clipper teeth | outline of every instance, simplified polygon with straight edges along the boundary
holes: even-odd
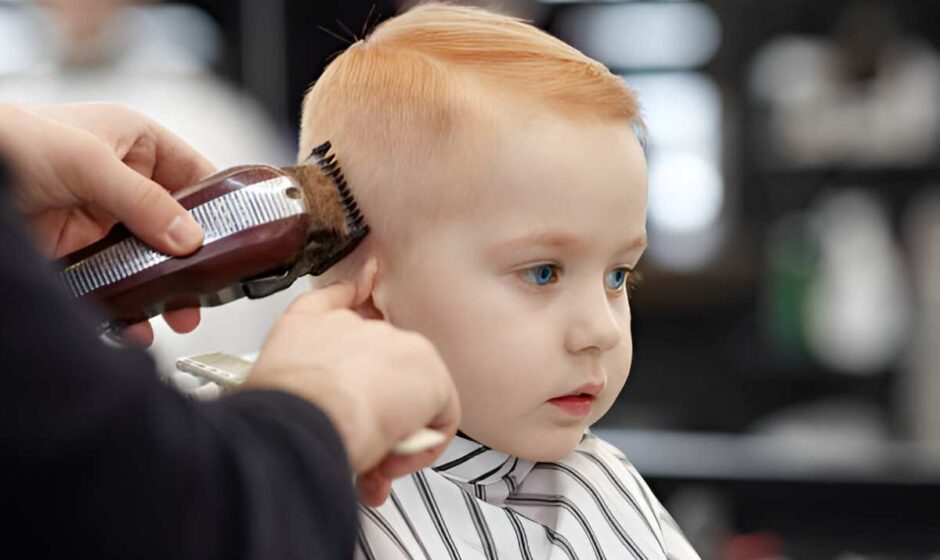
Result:
[[[350,235],[360,236],[368,233],[368,227],[348,186],[335,155],[332,151],[332,144],[328,141],[313,149],[311,156],[322,172],[331,178],[337,189],[343,206]]]

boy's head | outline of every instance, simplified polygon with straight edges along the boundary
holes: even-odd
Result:
[[[332,141],[349,184],[373,231],[354,254],[318,280],[321,284],[358,275],[369,257],[379,262],[368,313],[427,336],[437,346],[456,381],[463,412],[462,431],[479,442],[526,459],[552,460],[570,453],[586,427],[607,411],[626,380],[631,361],[630,312],[624,284],[645,247],[646,171],[642,150],[635,133],[639,120],[635,98],[618,77],[569,46],[520,21],[471,8],[427,4],[381,24],[369,38],[355,44],[333,61],[304,100],[300,158],[324,140]],[[596,398],[559,396],[590,393]]]

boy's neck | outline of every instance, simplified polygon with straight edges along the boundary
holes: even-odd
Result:
[[[456,435],[460,437],[468,440],[475,443],[481,443],[476,440],[460,430],[458,430],[456,434]]]

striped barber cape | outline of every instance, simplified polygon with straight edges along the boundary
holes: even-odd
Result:
[[[587,432],[572,454],[557,462],[527,462],[458,436],[432,466],[393,483],[390,499],[379,508],[360,507],[360,526],[355,558],[370,560],[545,560],[627,560],[699,559],[673,520],[623,454],[613,446]]]

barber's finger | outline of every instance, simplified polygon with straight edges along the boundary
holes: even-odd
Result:
[[[122,332],[120,337],[125,341],[139,347],[148,347],[152,344],[154,336],[152,328],[148,321],[143,321],[129,326]]]
[[[95,162],[85,162],[85,165],[96,165],[94,179],[89,179],[83,187],[83,195],[87,202],[98,204],[110,212],[144,242],[163,252],[175,255],[187,255],[201,246],[204,232],[188,212],[159,184],[135,172],[115,157],[109,154],[96,158]]]
[[[316,289],[300,296],[289,306],[287,312],[319,314],[340,309],[348,309],[352,306],[355,295],[355,287],[345,281],[325,287]]]
[[[450,442],[446,442],[434,447],[416,454],[404,455],[390,453],[377,465],[357,478],[357,491],[361,500],[366,504],[372,507],[376,507],[382,504],[388,497],[392,481],[432,465]]]
[[[461,413],[458,396],[455,387],[450,393],[449,398],[445,405],[436,417],[432,421],[429,426],[442,432],[450,438],[455,434],[460,421]]]
[[[200,310],[197,308],[188,308],[168,312],[163,315],[164,319],[173,331],[181,334],[190,332],[196,328],[200,320]],[[125,341],[140,347],[148,347],[153,343],[154,337],[154,333],[152,325],[147,321],[143,321],[129,326],[121,333],[121,338]]]
[[[163,319],[174,332],[182,334],[188,333],[194,330],[200,322],[201,318],[200,310],[197,308],[187,308],[167,312],[163,314]]]
[[[449,443],[449,441],[424,451],[407,455],[392,453],[388,455],[375,467],[371,469],[386,479],[393,479],[410,474],[419,470],[430,466],[446,448]]]
[[[446,394],[446,400],[436,416],[432,420],[427,426],[443,434],[446,438],[445,446],[452,440],[456,433],[460,423],[462,412],[460,406],[459,397],[455,386],[452,379],[448,377],[447,381]]]
[[[357,493],[361,502],[369,507],[379,507],[386,501],[390,494],[392,481],[373,470],[357,478],[356,485]]]
[[[150,123],[150,129],[155,137],[156,151],[152,179],[168,190],[175,191],[193,184],[215,172],[216,168],[203,156],[187,143],[164,127],[156,123]]]

